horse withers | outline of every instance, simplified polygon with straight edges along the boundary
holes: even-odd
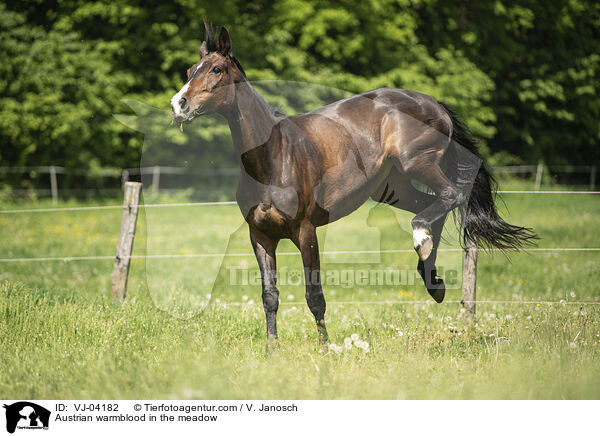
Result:
[[[266,316],[267,348],[277,344],[276,316],[279,303],[279,292],[276,285],[276,248],[281,239],[288,238],[299,248],[304,266],[307,304],[315,318],[321,343],[326,343],[328,339],[324,318],[326,305],[321,283],[319,253],[316,229],[353,212],[369,198],[415,213],[412,223],[414,248],[418,255],[418,270],[430,295],[439,303],[444,299],[445,287],[443,280],[437,276],[435,262],[444,223],[449,212],[457,207],[460,212],[463,239],[502,249],[515,249],[532,244],[536,236],[530,229],[509,224],[498,215],[493,196],[494,181],[480,157],[476,142],[451,109],[433,98],[416,92],[397,89],[377,89],[344,99],[302,115],[289,116],[271,108],[249,83],[242,67],[231,51],[231,38],[224,27],[217,36],[210,24],[205,23],[206,37],[200,48],[200,61],[187,70],[188,81],[171,100],[172,115],[177,123],[189,123],[203,114],[219,113],[228,121],[241,168],[236,199],[250,230],[250,240],[261,272],[263,305]],[[416,189],[410,181],[416,181],[428,187],[430,194]]]

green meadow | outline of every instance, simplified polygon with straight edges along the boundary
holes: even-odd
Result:
[[[600,251],[535,251],[509,254],[481,252],[479,257],[476,319],[470,320],[460,311],[462,257],[453,222],[448,219],[438,265],[449,286],[444,304],[434,304],[414,270],[418,259],[411,249],[410,214],[369,202],[355,213],[320,230],[324,289],[328,305],[326,320],[333,347],[320,348],[312,316],[306,307],[300,258],[292,244],[282,241],[278,250],[280,305],[278,317],[280,349],[271,356],[265,356],[265,329],[256,264],[248,239],[248,231],[236,206],[144,208],[140,213],[126,301],[115,305],[110,292],[112,259],[0,261],[0,390],[5,398],[70,399],[125,399],[144,398],[187,399],[600,399]],[[0,259],[114,256],[122,211],[115,209],[0,214]],[[600,248],[600,201],[594,195],[543,195],[505,194],[499,208],[509,222],[532,227],[540,235],[539,248]],[[3,200],[0,205],[3,210],[52,207],[48,201],[22,202]],[[96,202],[62,201],[58,207],[120,205],[117,199]],[[173,197],[145,198],[146,203],[180,201]]]

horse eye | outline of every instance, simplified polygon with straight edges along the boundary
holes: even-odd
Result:
[[[216,66],[214,68],[213,66],[212,72],[215,73],[220,73],[222,71],[220,67]]]

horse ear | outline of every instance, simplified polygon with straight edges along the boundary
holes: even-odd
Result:
[[[206,41],[204,41],[201,45],[199,51],[199,53],[201,58],[207,55],[209,52],[208,50]]]
[[[219,39],[219,47],[218,51],[223,55],[226,56],[228,55],[231,48],[231,40],[228,32],[226,28],[222,27],[220,32]]]

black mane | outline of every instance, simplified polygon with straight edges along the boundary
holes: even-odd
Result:
[[[205,31],[205,35],[206,47],[209,52],[213,52],[218,51],[218,43],[216,33],[214,29],[213,24],[205,19],[204,21]],[[235,64],[245,78],[246,74],[243,68],[237,59],[234,57],[232,52],[230,52],[229,57]]]
[[[212,23],[206,20],[204,20],[205,31],[205,35],[206,47],[209,52],[213,52],[218,50],[218,45],[215,32],[214,33],[214,28]]]

